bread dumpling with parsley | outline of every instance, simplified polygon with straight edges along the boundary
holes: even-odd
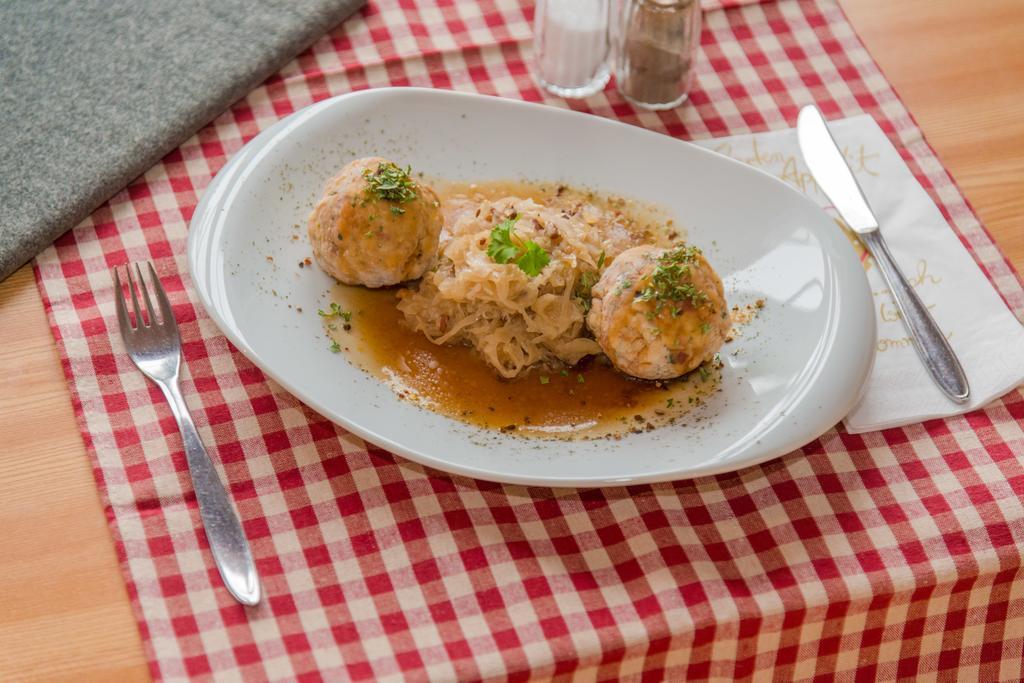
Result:
[[[634,247],[619,254],[592,288],[592,300],[587,323],[597,342],[616,368],[625,373],[643,379],[670,379],[687,373],[713,358],[723,344],[731,326],[722,282],[698,248],[684,244],[670,248],[661,248],[649,245]]]
[[[409,170],[378,156],[353,160],[327,183],[324,194],[308,219],[308,232],[316,260],[326,272],[344,284],[361,285],[373,288],[393,285],[421,277],[431,265],[437,250],[443,219],[439,201],[432,189],[414,180]]]

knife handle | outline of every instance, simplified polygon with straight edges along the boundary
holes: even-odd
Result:
[[[970,395],[969,385],[961,364],[948,342],[923,303],[896,263],[879,230],[875,229],[861,234],[892,293],[916,351],[937,385],[950,399],[958,403],[966,403]]]

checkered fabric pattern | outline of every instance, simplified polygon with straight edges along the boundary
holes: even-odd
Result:
[[[595,490],[549,490],[500,485],[454,477],[407,462],[347,433],[300,404],[231,347],[196,302],[186,270],[185,238],[197,199],[217,171],[247,140],[283,116],[320,99],[368,86],[413,85],[473,91],[576,108],[687,139],[791,127],[801,105],[816,101],[830,118],[868,112],[879,122],[1014,312],[1024,314],[1024,291],[833,0],[795,0],[722,6],[706,13],[698,80],[689,105],[663,113],[637,112],[612,89],[577,104],[547,97],[528,72],[532,8],[510,0],[379,0],[320,41],[124,190],[38,258],[36,270],[154,676],[169,679],[215,676],[220,680],[511,679],[579,676],[588,679],[766,678],[868,680],[910,677],[1020,680],[1024,663],[1024,504],[1024,394],[1019,390],[969,415],[856,436],[837,428],[781,459],[726,475],[665,484]],[[256,609],[241,608],[223,589],[204,539],[177,429],[160,393],[132,366],[118,337],[109,268],[142,258],[156,261],[180,322],[187,368],[183,391],[238,507],[263,580],[266,598]]]

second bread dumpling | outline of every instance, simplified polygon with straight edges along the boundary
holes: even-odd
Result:
[[[722,282],[698,248],[686,244],[669,249],[646,245],[629,249],[621,253],[604,272],[592,291],[593,299],[587,322],[598,343],[616,368],[625,373],[644,379],[667,379],[677,377],[691,371],[712,358],[722,345],[731,327]]]

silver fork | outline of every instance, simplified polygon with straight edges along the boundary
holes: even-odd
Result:
[[[135,278],[130,264],[125,267],[135,323],[130,317],[117,266],[112,270],[120,331],[129,355],[137,367],[161,389],[170,406],[182,435],[186,457],[203,523],[216,565],[229,592],[240,603],[251,606],[259,603],[261,592],[259,580],[250,549],[228,495],[200,438],[179,388],[179,373],[181,361],[181,342],[171,305],[151,263],[146,262],[159,313],[159,321],[155,314],[152,298],[139,265],[134,263]],[[136,287],[142,295],[148,320],[143,318]]]

